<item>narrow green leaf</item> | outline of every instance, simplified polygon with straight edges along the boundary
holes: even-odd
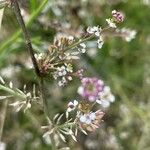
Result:
[[[12,97],[13,96],[0,96],[0,100],[4,100],[4,99]]]

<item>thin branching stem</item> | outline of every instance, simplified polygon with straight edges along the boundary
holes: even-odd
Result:
[[[47,101],[44,94],[44,83],[42,75],[40,72],[36,59],[34,55],[34,51],[32,47],[31,40],[30,42],[30,37],[28,31],[26,27],[20,11],[19,5],[17,0],[12,0],[12,5],[16,16],[19,24],[22,30],[25,40],[27,48],[29,52],[30,56],[32,60],[33,65],[35,70],[35,72],[38,78],[41,95],[42,101],[43,99],[44,113],[47,118],[49,116],[48,105]],[[56,147],[55,142],[53,138],[54,137],[51,137],[52,145],[53,150],[56,150]]]
[[[92,35],[89,36],[81,39],[82,40],[79,40],[66,48],[63,50],[66,51],[74,48],[82,43],[86,42],[94,38],[96,36],[92,34]],[[106,27],[101,30],[101,34],[103,34],[103,32],[108,31],[106,30],[110,29],[109,25],[108,27]]]
[[[28,50],[30,54],[30,56],[32,60],[33,66],[34,64],[35,71],[37,76],[40,76],[41,75],[40,72],[36,59],[34,55],[34,53],[30,39],[30,37],[26,27],[23,19],[21,13],[18,2],[16,1],[18,0],[12,0],[12,5],[14,9],[14,11],[16,15],[18,22],[21,28],[22,29],[26,44]]]

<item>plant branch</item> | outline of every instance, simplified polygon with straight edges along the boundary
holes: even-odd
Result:
[[[76,42],[69,46],[65,49],[63,50],[65,51],[75,48],[77,46],[82,43],[90,40],[94,38],[96,36],[92,34],[93,35],[91,35],[80,40]],[[109,29],[110,29],[110,27],[106,27],[101,30],[101,34]]]
[[[27,47],[30,54],[31,60],[32,58],[32,63],[33,63],[36,74],[39,80],[38,79],[39,83],[39,86],[41,94],[41,97],[43,101],[44,113],[47,119],[48,115],[49,117],[48,103],[45,97],[44,90],[44,83],[42,75],[40,72],[37,62],[34,56],[34,52],[32,46],[28,32],[23,19],[20,11],[19,5],[17,0],[12,0],[12,5],[14,9],[14,11],[16,15],[18,22],[23,32]],[[52,144],[52,146],[53,150],[56,150],[56,146],[55,142],[53,138],[53,136],[51,136]]]
[[[30,39],[30,37],[25,25],[24,21],[21,14],[18,2],[17,0],[12,0],[12,5],[14,9],[15,14],[17,18],[19,24],[21,28],[22,29],[26,44],[28,50],[30,54],[30,56],[32,60],[33,66],[34,64],[35,71],[37,76],[39,77],[41,76],[39,68],[36,60],[34,56],[34,53]]]

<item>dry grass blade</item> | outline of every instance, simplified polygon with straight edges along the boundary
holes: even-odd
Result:
[[[1,9],[0,10],[0,30],[1,28],[2,21],[4,10],[4,8],[3,8]]]

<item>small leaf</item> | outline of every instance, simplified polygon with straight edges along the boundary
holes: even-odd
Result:
[[[59,131],[66,135],[69,135],[69,132],[65,131],[61,129]]]
[[[71,135],[72,139],[76,142],[77,142],[77,140],[75,136],[73,135]]]
[[[58,117],[60,114],[58,113],[53,117],[53,121],[55,121]]]
[[[3,84],[5,84],[5,82],[1,76],[0,77],[0,82]]]
[[[19,89],[16,89],[17,92],[22,95],[27,96],[23,93],[24,92]]]
[[[61,114],[58,118],[56,124],[59,124],[61,119],[62,118],[64,114]]]
[[[79,135],[78,134],[78,128],[76,126],[75,132],[75,136]]]
[[[86,135],[87,135],[87,132],[85,130],[81,129],[82,132]]]
[[[65,142],[66,142],[66,138],[65,140],[64,134],[63,136],[60,132],[59,134],[60,138]]]
[[[11,81],[9,84],[10,89],[11,88],[13,88],[13,83]]]
[[[3,100],[7,98],[11,97],[13,96],[0,96],[0,100]]]

